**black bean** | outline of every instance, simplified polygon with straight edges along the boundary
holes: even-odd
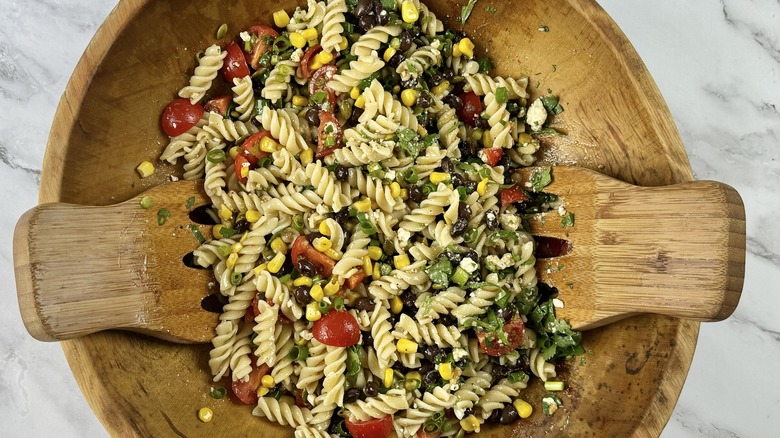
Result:
[[[414,78],[411,78],[407,80],[402,80],[400,84],[403,89],[407,89],[416,88],[418,85],[418,80]]]
[[[516,115],[520,112],[521,107],[517,101],[508,101],[506,105],[507,112],[508,110],[511,115]]]
[[[352,114],[348,120],[348,123],[352,125],[356,125],[359,123],[359,119],[362,114],[363,114],[364,110],[356,107],[353,107],[353,109]]]
[[[456,95],[454,94],[449,94],[444,98],[444,102],[452,108],[458,110],[456,109],[460,109],[463,105],[462,99]]]
[[[494,230],[498,229],[500,225],[497,215],[497,210],[491,209],[486,212],[484,217],[486,225],[487,225],[488,229]]]
[[[313,126],[319,126],[320,122],[319,115],[319,110],[315,108],[310,108],[306,113],[305,117],[308,123]]]
[[[439,363],[445,360],[447,356],[447,354],[444,349],[435,345],[427,345],[423,351],[423,356],[428,360],[434,363]]]
[[[497,166],[499,166],[508,167],[509,161],[509,159],[508,154],[503,154],[498,163],[497,162]]]
[[[429,371],[423,378],[423,386],[433,385],[437,385],[440,381],[440,375],[438,371],[439,370],[433,370]]]
[[[489,124],[487,120],[478,115],[474,117],[475,123],[475,127],[481,129],[485,130],[490,128]]]
[[[459,173],[455,172],[453,172],[451,176],[451,182],[456,189],[458,187],[464,184],[464,179]]]
[[[394,67],[398,67],[405,59],[405,57],[402,52],[398,51],[395,52],[395,53],[388,62],[390,66]]]
[[[367,31],[371,29],[376,26],[376,16],[372,14],[363,14],[359,19],[359,25],[363,31]]]
[[[509,366],[496,364],[491,370],[491,374],[495,381],[505,378],[511,374],[511,370]]]
[[[424,360],[421,361],[421,365],[419,369],[417,370],[422,374],[420,375],[425,375],[429,372],[434,369],[434,364],[431,362],[424,359]]]
[[[450,159],[449,157],[445,157],[441,162],[440,167],[441,171],[447,173],[452,173],[454,170],[454,165]]]
[[[366,13],[373,12],[373,4],[372,0],[359,0],[354,10],[354,15],[359,18],[366,14]]]
[[[470,408],[465,409],[463,415],[464,419],[465,418],[473,414],[474,414],[474,408],[472,407],[468,407]]]
[[[530,372],[530,363],[529,358],[527,354],[521,354],[518,359],[515,366],[518,371]]]
[[[465,258],[470,258],[472,261],[477,262],[479,261],[479,257],[476,251],[475,250],[471,250],[466,253]]]
[[[497,409],[493,411],[492,410],[491,414],[486,421],[488,423],[499,423],[500,421],[501,413],[501,409]]]
[[[453,326],[457,325],[457,323],[456,318],[452,315],[448,313],[447,314],[441,315],[437,323],[446,325],[447,326]]]
[[[470,206],[466,203],[462,201],[459,205],[458,210],[458,217],[461,219],[466,219],[466,220],[470,219],[472,215],[472,211]]]
[[[477,145],[472,141],[470,140],[460,141],[459,147],[461,154],[461,160],[464,161],[470,158],[473,158],[477,156],[478,150]]]
[[[457,237],[463,235],[468,227],[468,220],[464,218],[459,218],[452,226],[451,233],[453,237]]]
[[[430,87],[434,87],[440,84],[444,79],[444,78],[442,74],[438,72],[434,72],[431,76],[431,78],[429,82]]]
[[[472,193],[477,190],[477,183],[473,181],[467,181],[465,184],[467,191],[467,192]]]
[[[304,276],[313,277],[317,275],[316,266],[311,262],[302,257],[299,257],[296,263],[296,267],[299,272]]]
[[[308,304],[312,301],[312,297],[311,297],[309,292],[309,288],[305,286],[298,286],[293,289],[293,295],[296,302],[302,306],[304,306]]]
[[[421,92],[417,100],[417,105],[421,107],[422,108],[429,108],[433,103],[433,99],[430,93],[426,91],[422,91],[424,92]]]
[[[504,425],[512,424],[519,418],[519,414],[516,408],[512,404],[508,404],[502,409],[500,417],[500,423]]]
[[[449,250],[445,252],[446,257],[450,260],[450,262],[454,265],[460,264],[460,263],[463,259],[464,255],[458,252],[454,251],[449,251]]]
[[[385,11],[381,0],[372,0],[373,14],[378,15],[383,11]]]
[[[453,363],[457,367],[462,369],[466,367],[467,363],[467,359],[465,357]]]
[[[409,197],[412,201],[419,203],[423,201],[424,197],[422,189],[420,186],[411,186],[408,191]]]
[[[242,234],[247,231],[249,230],[249,223],[246,219],[242,218],[235,223],[234,228],[237,234]]]
[[[335,169],[334,170],[334,174],[335,178],[339,181],[344,182],[348,181],[349,177],[349,172],[347,168],[341,165],[337,165]]]
[[[511,307],[505,307],[500,309],[499,309],[497,313],[497,316],[501,318],[505,321],[510,321],[514,315],[515,313],[515,309]]]
[[[389,13],[385,10],[384,9],[380,12],[376,13],[377,19],[377,24],[383,26],[388,24],[389,22],[390,17]]]
[[[453,79],[455,75],[453,70],[448,67],[444,67],[446,68],[441,69],[441,74],[443,78],[449,80]]]
[[[362,331],[362,344],[365,345],[369,346],[373,345],[373,337],[370,331]]]
[[[351,403],[356,402],[359,398],[361,394],[362,391],[358,388],[353,387],[345,391],[343,401],[345,403]]]
[[[400,44],[399,50],[402,52],[406,52],[411,48],[413,40],[413,35],[408,30],[404,30],[399,36]]]
[[[374,305],[373,301],[369,298],[365,297],[360,298],[356,299],[352,306],[354,308],[358,310],[370,311],[374,309]]]
[[[367,397],[374,397],[378,395],[379,393],[379,388],[378,384],[372,381],[371,382],[367,382],[363,390],[363,391]]]
[[[401,294],[400,298],[405,308],[414,308],[415,306],[416,296],[410,292],[407,291],[402,294]]]

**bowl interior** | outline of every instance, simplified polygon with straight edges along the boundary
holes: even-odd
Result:
[[[295,9],[296,1],[263,2],[234,0],[213,2],[123,0],[95,37],[76,70],[61,103],[50,138],[42,179],[41,200],[101,205],[119,202],[163,182],[180,168],[159,164],[156,175],[141,181],[133,168],[143,160],[156,161],[167,140],[159,127],[160,113],[187,79],[196,62],[194,55],[214,42],[216,29],[225,22],[230,29],[223,43],[254,23],[271,23],[271,14],[280,8]],[[543,163],[578,164],[639,185],[662,185],[692,179],[686,154],[663,100],[636,53],[616,26],[594,2],[583,0],[529,0],[518,2],[493,0],[491,13],[478,3],[465,27],[481,53],[488,53],[500,75],[528,75],[533,94],[556,93],[565,109],[554,124],[569,135],[544,139]],[[264,436],[291,436],[291,430],[250,416],[251,408],[209,397],[208,346],[180,346],[129,333],[108,332],[62,343],[65,352],[83,392],[108,431],[117,436],[202,436],[219,429],[222,436],[247,436],[263,427]],[[553,416],[544,416],[538,408],[531,418],[518,423],[513,436],[657,436],[670,416],[690,365],[699,324],[664,317],[640,316],[586,333],[587,354],[564,364],[564,408]],[[428,0],[431,9],[455,27],[462,3]],[[206,425],[197,420],[196,411],[205,405],[214,408],[214,420]],[[544,389],[533,384],[524,396],[537,407]],[[508,428],[489,428],[484,436],[507,436]],[[550,32],[537,30],[545,24]]]

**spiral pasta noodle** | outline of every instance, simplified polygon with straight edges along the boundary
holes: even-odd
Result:
[[[215,44],[206,49],[204,55],[200,58],[198,67],[196,67],[193,75],[190,79],[189,85],[181,89],[178,94],[181,98],[188,98],[192,104],[199,102],[205,95],[207,91],[211,88],[212,82],[217,76],[218,71],[222,68],[223,61],[227,53]]]
[[[327,4],[323,21],[322,36],[320,42],[324,51],[329,52],[338,51],[338,46],[341,42],[341,37],[344,30],[342,25],[345,21],[344,13],[348,10],[345,0],[332,0]]]

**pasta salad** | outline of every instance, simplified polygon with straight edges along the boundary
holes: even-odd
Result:
[[[234,40],[199,52],[194,73],[162,115],[162,128],[171,137],[160,158],[170,163],[184,162],[183,179],[204,179],[204,191],[212,201],[213,237],[193,252],[195,264],[213,271],[223,304],[208,363],[215,382],[228,378],[235,398],[254,407],[253,414],[294,428],[296,437],[354,436],[359,438],[463,436],[490,422],[509,424],[529,416],[536,405],[551,413],[562,403],[553,391],[564,389],[557,377],[554,360],[582,353],[581,336],[553,314],[555,291],[536,281],[535,242],[524,226],[523,215],[555,206],[556,198],[541,191],[550,181],[549,170],[539,172],[530,184],[512,179],[512,169],[533,164],[548,117],[563,111],[555,95],[530,100],[527,76],[490,76],[491,62],[476,55],[474,42],[462,32],[450,30],[419,0],[308,0],[308,6],[272,14],[273,26],[258,24],[240,32]],[[551,392],[543,401],[525,400],[523,392],[532,377],[545,382]],[[216,36],[224,38],[228,28],[224,24]]]

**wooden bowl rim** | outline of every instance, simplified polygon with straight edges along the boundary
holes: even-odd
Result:
[[[150,0],[120,0],[93,37],[79,60],[60,100],[48,140],[43,162],[39,196],[39,203],[56,202],[61,200],[68,141],[75,126],[76,119],[91,81],[115,40]],[[692,172],[685,150],[669,110],[649,72],[636,51],[623,32],[595,0],[567,0],[604,38],[611,41],[617,58],[639,94],[655,106],[649,116],[657,118],[656,131],[666,132],[666,137],[670,140],[669,149],[676,150],[686,161],[676,163],[675,170],[682,180],[693,180]],[[695,323],[685,330],[675,330],[676,345],[669,353],[669,365],[680,364],[680,368],[669,366],[664,370],[660,386],[631,436],[659,436],[670,418],[679,396],[691,365],[700,327],[700,323]],[[128,417],[117,418],[111,407],[119,404],[103,385],[95,385],[87,378],[95,373],[94,368],[84,369],[84,356],[80,352],[81,345],[76,341],[63,341],[61,345],[75,378],[87,401],[107,431],[114,437],[132,429],[133,419]],[[73,368],[78,362],[80,369]]]

